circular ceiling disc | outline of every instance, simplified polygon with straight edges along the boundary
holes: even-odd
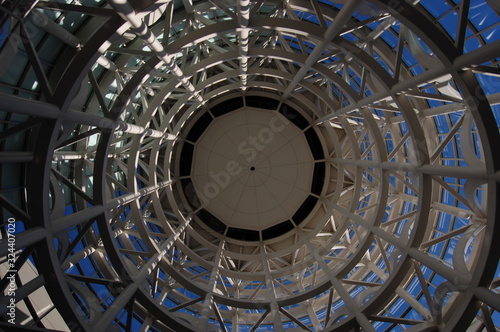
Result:
[[[228,226],[256,230],[263,230],[291,217],[309,195],[314,167],[314,160],[303,132],[279,113],[267,110],[241,109],[215,119],[196,143],[191,177],[199,197],[205,202],[204,207]]]

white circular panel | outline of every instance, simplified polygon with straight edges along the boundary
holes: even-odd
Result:
[[[215,119],[196,143],[193,161],[192,180],[198,194],[206,209],[228,226],[254,230],[262,230],[291,218],[310,193],[314,162],[306,139],[302,131],[277,112],[266,110],[244,108]]]

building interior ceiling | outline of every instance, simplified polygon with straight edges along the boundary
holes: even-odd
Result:
[[[0,291],[0,330],[10,331],[234,331],[500,331],[500,197],[500,4],[494,0],[0,0]]]

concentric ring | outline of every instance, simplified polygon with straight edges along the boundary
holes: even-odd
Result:
[[[8,290],[7,272],[18,271],[16,306],[27,317],[23,324],[67,330],[216,331],[287,330],[331,331],[456,330],[466,326],[476,330],[495,329],[498,307],[498,191],[500,156],[493,150],[499,139],[498,34],[500,30],[497,8],[488,2],[352,0],[338,1],[218,1],[127,2],[111,0],[92,3],[39,2],[30,7],[2,5],[2,28],[7,33],[0,50],[4,132],[0,133],[1,200],[5,221],[0,242],[3,259],[1,284]],[[9,265],[8,235],[11,225],[16,225],[16,259]],[[51,315],[36,308],[51,308]]]

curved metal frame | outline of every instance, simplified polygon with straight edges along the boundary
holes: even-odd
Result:
[[[433,330],[454,331],[463,326],[495,330],[494,311],[500,311],[498,294],[499,230],[497,216],[500,157],[492,148],[499,139],[499,126],[494,114],[500,88],[480,83],[487,77],[498,77],[500,45],[483,37],[488,28],[472,22],[470,1],[446,2],[444,15],[458,15],[455,35],[450,36],[425,3],[387,0],[303,1],[239,1],[233,5],[206,1],[134,2],[114,0],[92,4],[39,2],[32,8],[1,6],[20,30],[12,29],[0,55],[21,43],[26,54],[22,62],[19,53],[12,68],[2,67],[0,100],[6,125],[0,134],[3,217],[26,229],[16,234],[17,263],[9,270],[35,269],[40,276],[31,280],[19,279],[16,301],[28,307],[29,323],[48,327],[49,320],[33,308],[34,290],[45,289],[70,330],[103,331],[112,328],[128,330],[275,330],[346,331]],[[211,231],[194,217],[200,207],[191,206],[181,190],[182,145],[193,118],[219,103],[238,96],[270,97],[300,110],[317,134],[325,152],[326,178],[317,205],[300,225],[279,237],[257,241],[244,241]],[[0,284],[8,287],[8,226],[4,223],[0,251],[6,271]],[[48,67],[44,55],[56,44],[59,53]],[[470,41],[476,41],[482,47],[468,51]],[[6,186],[17,181],[17,188],[9,191]]]

